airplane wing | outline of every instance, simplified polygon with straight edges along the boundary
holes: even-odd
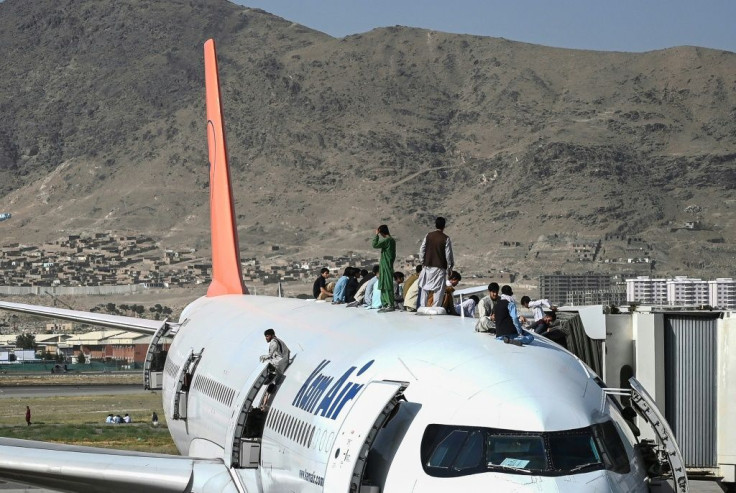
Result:
[[[239,491],[227,468],[222,461],[162,454],[150,454],[119,450],[56,444],[36,441],[0,438],[0,477],[8,480],[61,491],[93,493],[128,493],[132,491],[152,493],[197,492],[215,491],[220,492]]]
[[[93,325],[142,333],[147,334],[155,334],[160,328],[166,324],[166,321],[153,320],[88,312],[50,307],[32,305],[0,301],[0,309],[11,311],[47,318],[60,319]]]

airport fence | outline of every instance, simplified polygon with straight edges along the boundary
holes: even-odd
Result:
[[[126,371],[142,369],[142,363],[134,363],[123,361],[110,361],[104,362],[94,361],[88,364],[66,364],[66,372],[73,372],[83,373],[94,372],[103,372]],[[41,362],[0,363],[0,373],[6,374],[17,373],[35,373],[64,372],[64,365],[51,360],[47,361]]]

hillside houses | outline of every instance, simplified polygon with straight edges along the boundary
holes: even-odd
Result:
[[[182,287],[209,283],[211,279],[211,263],[209,258],[197,257],[194,249],[177,250],[160,248],[152,237],[115,235],[108,233],[98,233],[87,235],[69,235],[55,242],[39,246],[11,244],[0,247],[0,286],[103,286],[142,285],[146,287]],[[367,256],[351,251],[339,256],[328,255],[318,258],[288,259],[281,256],[279,247],[275,245],[271,247],[274,253],[264,259],[249,257],[241,260],[244,280],[247,285],[265,285],[295,282],[309,283],[314,279],[321,268],[326,266],[336,275],[340,275],[346,266],[351,266],[369,269],[379,261],[375,255]],[[396,261],[395,268],[407,272],[413,271],[416,261],[414,254]]]

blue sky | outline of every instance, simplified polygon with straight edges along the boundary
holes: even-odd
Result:
[[[426,0],[235,0],[239,4],[259,8],[284,18],[337,37],[368,31],[376,27],[399,25],[417,27],[449,32],[499,37],[549,46],[595,50],[640,52],[684,45],[694,45],[736,52],[736,0]]]

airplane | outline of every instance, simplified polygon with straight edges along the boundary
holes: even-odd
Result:
[[[0,309],[152,334],[144,372],[144,388],[161,389],[164,414],[180,456],[84,447],[0,438],[0,478],[63,491],[82,492],[336,492],[391,493],[464,491],[613,492],[647,491],[654,482],[633,429],[615,395],[626,393],[643,419],[653,424],[663,445],[657,450],[668,458],[675,490],[687,492],[687,477],[674,437],[645,390],[632,378],[632,390],[607,389],[599,377],[576,356],[539,335],[526,347],[504,344],[491,335],[474,331],[474,320],[446,315],[399,312],[383,313],[310,300],[250,295],[243,281],[228,164],[214,39],[204,44],[210,184],[212,255],[212,280],[205,295],[186,307],[177,321],[159,321],[0,301]],[[267,350],[263,333],[270,328],[290,349],[289,364],[281,375],[258,357]],[[162,370],[157,373],[151,364],[164,338],[172,338]]]

